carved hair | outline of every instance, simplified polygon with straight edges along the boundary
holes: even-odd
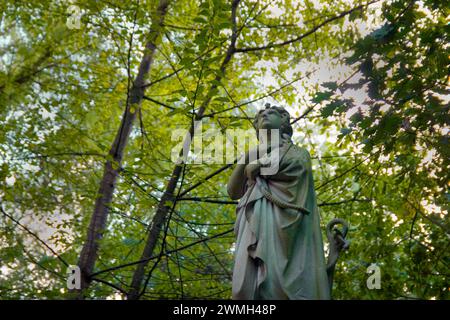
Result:
[[[259,128],[257,127],[258,123],[258,120],[262,112],[266,110],[267,109],[271,109],[275,110],[280,114],[282,122],[281,127],[281,134],[288,134],[291,138],[293,134],[293,129],[290,123],[290,114],[282,107],[277,106],[273,105],[272,106],[268,103],[266,103],[264,109],[259,110],[255,117],[253,121],[253,125],[256,130],[257,137],[259,137]]]

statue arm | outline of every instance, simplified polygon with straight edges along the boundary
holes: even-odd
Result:
[[[272,174],[264,174],[264,171],[261,171],[261,177],[268,180],[278,181],[285,182],[289,182],[297,180],[302,177],[306,169],[306,165],[302,159],[302,157],[298,150],[293,149],[293,150],[288,151],[283,161],[279,165],[279,169],[276,173]]]
[[[246,172],[246,168],[251,171],[253,175],[257,174],[259,167],[255,167],[254,161],[249,164],[249,160],[257,159],[258,151],[257,147],[254,149],[249,151],[244,154],[244,159],[239,159],[238,163],[234,169],[228,181],[227,188],[227,192],[231,199],[235,200],[239,199],[244,195],[245,191],[245,187],[248,179],[247,176],[251,173]],[[242,164],[242,160],[245,162]]]
[[[230,177],[227,186],[227,192],[231,199],[235,200],[239,199],[244,195],[245,191],[246,178],[245,173],[245,164],[237,164]]]

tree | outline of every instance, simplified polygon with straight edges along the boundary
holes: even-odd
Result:
[[[79,263],[84,274],[80,297],[145,299],[166,298],[229,298],[233,253],[234,202],[225,195],[230,163],[197,164],[187,161],[175,164],[170,157],[177,143],[171,139],[172,132],[182,128],[194,134],[195,120],[202,120],[202,130],[250,129],[254,108],[271,98],[288,107],[294,116],[295,140],[310,150],[314,163],[316,184],[323,224],[337,216],[350,221],[351,250],[340,259],[335,280],[335,298],[447,298],[448,196],[448,106],[443,95],[447,94],[446,15],[448,8],[441,2],[323,1],[318,2],[198,1],[82,1],[72,5],[52,1],[33,4],[8,0],[2,7],[0,31],[5,40],[0,43],[0,151],[1,251],[0,295],[4,298],[60,298],[66,296],[66,265]],[[373,262],[381,266],[381,290],[371,291],[366,286],[366,267]],[[327,74],[331,79],[321,85],[314,78],[326,65],[346,63],[346,77]],[[368,88],[368,98],[363,106],[352,100],[352,90]],[[68,19],[80,18],[80,30],[67,24]],[[374,25],[367,35],[362,25],[366,19]],[[333,140],[340,129],[337,144]]]
[[[397,287],[389,288],[393,292],[403,292],[403,296],[424,298],[435,297],[449,297],[442,285],[448,275],[444,270],[448,265],[448,238],[450,227],[446,214],[448,210],[449,153],[447,148],[449,123],[448,84],[448,71],[450,64],[446,48],[448,41],[447,6],[438,1],[397,1],[383,7],[384,24],[365,37],[356,42],[354,53],[347,59],[347,63],[354,65],[361,76],[359,81],[338,86],[334,83],[323,84],[328,90],[318,95],[324,104],[322,115],[326,118],[334,114],[339,115],[351,110],[352,114],[341,130],[342,143],[356,141],[364,153],[383,155],[384,161],[374,157],[368,164],[372,167],[379,165],[386,174],[381,191],[389,196],[381,194],[371,204],[392,213],[394,221],[402,217],[391,229],[404,229],[405,238],[393,238],[397,250],[378,244],[380,255],[390,255],[385,268],[393,269],[392,258],[397,263],[403,263],[409,266],[400,271],[397,266],[388,275],[398,281]],[[365,88],[369,95],[362,105],[356,105],[353,100],[345,97],[346,91]],[[388,226],[377,217],[373,224],[378,230],[367,234],[379,235]]]

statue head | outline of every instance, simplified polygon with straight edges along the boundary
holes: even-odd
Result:
[[[259,110],[254,119],[253,124],[256,130],[257,136],[259,140],[259,129],[268,129],[266,130],[275,129],[281,129],[280,135],[282,136],[286,134],[291,138],[293,134],[293,130],[290,124],[290,114],[282,107],[277,106],[266,103],[264,109]]]

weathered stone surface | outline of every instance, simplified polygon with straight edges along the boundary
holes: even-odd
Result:
[[[292,132],[289,122],[289,114],[282,107],[267,106],[257,114],[254,122],[257,133],[263,129],[280,129],[264,138],[260,137],[260,144],[271,145],[271,141],[279,141],[278,145],[273,145],[265,152],[260,152],[256,161],[244,164],[237,164],[229,180],[228,191],[231,198],[240,199],[237,209],[237,218],[235,226],[236,239],[235,260],[233,273],[232,292],[233,299],[330,299],[330,293],[317,204],[309,152],[305,149],[294,145],[291,140]],[[277,173],[265,175],[261,170],[275,154],[278,154],[279,167]],[[256,156],[257,150],[251,150],[245,156],[247,160]],[[279,134],[276,140],[273,134]]]

